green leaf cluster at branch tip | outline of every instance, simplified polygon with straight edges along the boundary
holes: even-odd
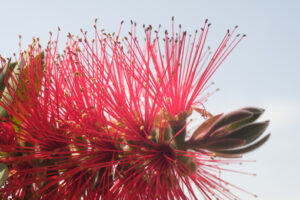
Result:
[[[254,121],[259,118],[264,111],[263,109],[252,107],[247,107],[230,113],[225,115],[221,114],[213,116],[200,125],[196,131],[193,134],[191,138],[187,143],[188,146],[196,151],[200,149],[206,149],[210,151],[215,153],[216,156],[227,157],[234,155],[240,155],[252,151],[256,149],[262,145],[269,139],[270,135],[269,133],[258,141],[256,141],[264,132],[267,128],[269,124],[269,121],[259,122]]]

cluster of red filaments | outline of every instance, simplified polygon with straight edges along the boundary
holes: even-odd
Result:
[[[2,91],[3,95],[1,106],[6,110],[7,116],[2,120],[0,149],[2,154],[1,161],[9,167],[9,177],[0,190],[0,197],[5,199],[9,198],[25,200],[44,199],[85,199],[89,200],[108,199],[140,200],[159,199],[198,199],[202,197],[206,199],[238,199],[235,195],[228,190],[229,183],[219,177],[223,165],[240,161],[218,158],[217,150],[211,144],[199,142],[198,132],[189,140],[187,119],[192,112],[202,110],[196,106],[200,106],[207,97],[205,93],[210,78],[219,66],[242,39],[239,35],[234,35],[235,30],[226,32],[217,50],[213,53],[204,45],[210,26],[206,20],[202,28],[193,37],[182,31],[179,25],[179,32],[175,34],[174,21],[170,35],[166,30],[162,41],[159,37],[160,29],[153,31],[151,26],[144,27],[146,39],[141,45],[136,38],[136,25],[132,22],[132,30],[127,37],[121,37],[120,31],[116,34],[107,34],[103,31],[99,32],[95,25],[95,37],[90,43],[85,32],[81,39],[69,35],[65,50],[61,55],[57,51],[57,40],[51,40],[44,52],[35,41],[28,51],[21,54],[14,69],[8,72],[9,76],[5,80],[6,89]],[[21,68],[19,75],[14,75],[15,68]],[[227,155],[223,151],[219,155]]]

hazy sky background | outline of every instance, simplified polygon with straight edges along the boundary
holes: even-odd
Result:
[[[300,83],[300,68],[299,64],[300,52],[300,1],[257,0],[164,0],[154,0],[150,1],[140,0],[99,1],[68,0],[34,1],[0,0],[0,54],[5,57],[11,56],[14,52],[18,52],[18,35],[22,34],[22,44],[24,48],[31,42],[33,36],[41,37],[41,44],[45,46],[49,36],[49,31],[57,33],[57,26],[61,27],[60,41],[62,46],[68,32],[75,34],[80,34],[79,28],[92,32],[95,17],[99,19],[98,27],[103,28],[109,32],[117,31],[121,20],[125,20],[124,33],[130,30],[129,20],[134,20],[142,31],[142,24],[152,24],[155,28],[161,23],[163,28],[169,29],[171,24],[171,17],[175,15],[175,22],[182,25],[184,29],[191,33],[200,28],[207,17],[212,24],[207,42],[212,48],[216,48],[227,29],[239,25],[238,32],[247,34],[247,36],[211,79],[216,83],[213,87],[222,89],[212,96],[206,104],[206,108],[213,113],[226,112],[245,106],[253,106],[262,107],[266,109],[263,119],[271,119],[271,124],[266,132],[272,132],[272,137],[266,145],[257,151],[246,156],[245,159],[258,160],[254,163],[244,164],[236,169],[253,173],[257,173],[257,177],[240,175],[225,175],[228,180],[245,189],[258,195],[258,199],[265,200],[296,200],[300,198],[299,182],[300,178],[300,161],[299,150],[300,134],[299,129],[300,95],[299,89]],[[254,199],[253,197],[243,193],[239,193],[243,199]]]

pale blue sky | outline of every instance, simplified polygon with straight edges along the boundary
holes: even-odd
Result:
[[[23,1],[12,0],[8,1],[0,0],[0,54],[5,57],[11,56],[13,52],[18,52],[18,35],[21,34],[24,48],[29,44],[33,36],[40,36],[43,46],[49,37],[49,31],[56,32],[58,26],[62,27],[60,40],[63,42],[68,32],[79,34],[79,28],[92,32],[95,17],[99,19],[99,28],[103,28],[109,32],[118,30],[121,19],[125,21],[124,32],[128,31],[130,27],[129,19],[136,21],[140,28],[144,24],[151,24],[155,26],[161,23],[164,28],[169,28],[171,24],[171,16],[175,16],[175,22],[182,24],[184,28],[192,33],[202,25],[203,21],[207,18],[212,22],[208,42],[214,49],[227,29],[239,25],[239,32],[248,34],[245,39],[225,62],[212,78],[216,85],[221,90],[210,98],[206,105],[207,109],[214,113],[230,111],[248,105],[267,108],[263,119],[271,119],[271,124],[267,131],[273,133],[269,142],[256,152],[248,155],[244,159],[256,159],[257,163],[245,164],[238,167],[239,170],[248,171],[259,174],[255,177],[239,175],[235,176],[225,176],[235,183],[258,195],[258,199],[267,200],[299,200],[300,160],[298,145],[300,138],[298,114],[300,110],[300,68],[299,64],[300,52],[300,5],[300,1],[284,0],[188,0],[160,0],[144,1],[146,0],[100,1],[66,0],[62,1],[54,0],[50,1],[32,0]],[[240,194],[245,199],[254,199],[250,195]]]

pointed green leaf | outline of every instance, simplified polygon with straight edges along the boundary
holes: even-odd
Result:
[[[221,117],[217,122],[216,121],[209,131],[208,135],[212,134],[214,131],[224,126],[230,125],[230,124],[244,120],[249,118],[252,117],[253,114],[251,112],[242,110],[238,110],[225,115],[226,116]]]
[[[8,77],[10,73],[8,72],[12,72],[17,64],[16,62],[11,63],[10,60],[9,60],[7,65],[5,66],[0,75],[0,93],[2,93],[5,87],[5,78],[9,78]]]
[[[20,60],[18,63],[17,67],[14,67],[13,71],[7,73],[11,74],[11,76],[8,80],[8,83],[9,87],[14,87],[14,89],[16,89],[16,85],[15,85],[14,81],[18,79],[20,72],[21,69],[23,68],[24,60]],[[0,100],[3,103],[8,103],[12,101],[12,98],[7,87],[5,87]],[[1,106],[0,107],[0,116],[3,117],[7,117],[8,115],[6,110]]]
[[[253,144],[243,148],[231,150],[217,151],[216,152],[216,153],[227,154],[234,154],[234,155],[238,154],[242,154],[250,152],[260,147],[261,146],[269,139],[270,135],[269,133],[268,135],[267,135],[257,142]]]
[[[254,122],[257,119],[263,114],[264,110],[265,109],[253,107],[245,107],[247,108],[243,108],[240,110],[248,111],[252,113],[253,114],[252,117],[246,119],[233,124],[230,127],[230,129],[235,129],[240,127],[248,123]]]
[[[230,158],[242,158],[242,155],[238,155],[237,153],[237,155],[231,154],[215,153],[214,154],[215,157]]]
[[[211,127],[223,114],[223,113],[216,115],[208,119],[204,122],[196,129],[191,138],[191,140],[195,140],[201,133],[203,133]]]
[[[243,139],[246,140],[246,144],[248,144],[254,141],[262,135],[267,128],[269,124],[269,121],[265,121],[265,122],[254,123],[246,125],[239,129],[234,131],[233,132],[228,134],[226,137],[227,138]]]
[[[4,95],[8,95],[3,91],[8,91],[6,90],[5,89],[5,79],[9,77],[11,73],[14,69],[17,64],[16,62],[11,63],[10,60],[9,60],[7,65],[4,68],[1,74],[0,75],[0,98],[1,98],[0,101],[2,101],[5,99],[1,97],[3,96]],[[8,116],[6,111],[1,105],[0,107],[0,117],[6,117]]]
[[[1,163],[0,164],[0,186],[2,186],[6,181],[8,177],[8,172],[9,172],[8,168],[5,164]]]
[[[245,140],[241,139],[231,138],[225,138],[227,139],[223,139],[216,141],[214,141],[208,144],[206,149],[210,150],[211,151],[218,150],[222,150],[231,149],[243,146],[245,144]]]

